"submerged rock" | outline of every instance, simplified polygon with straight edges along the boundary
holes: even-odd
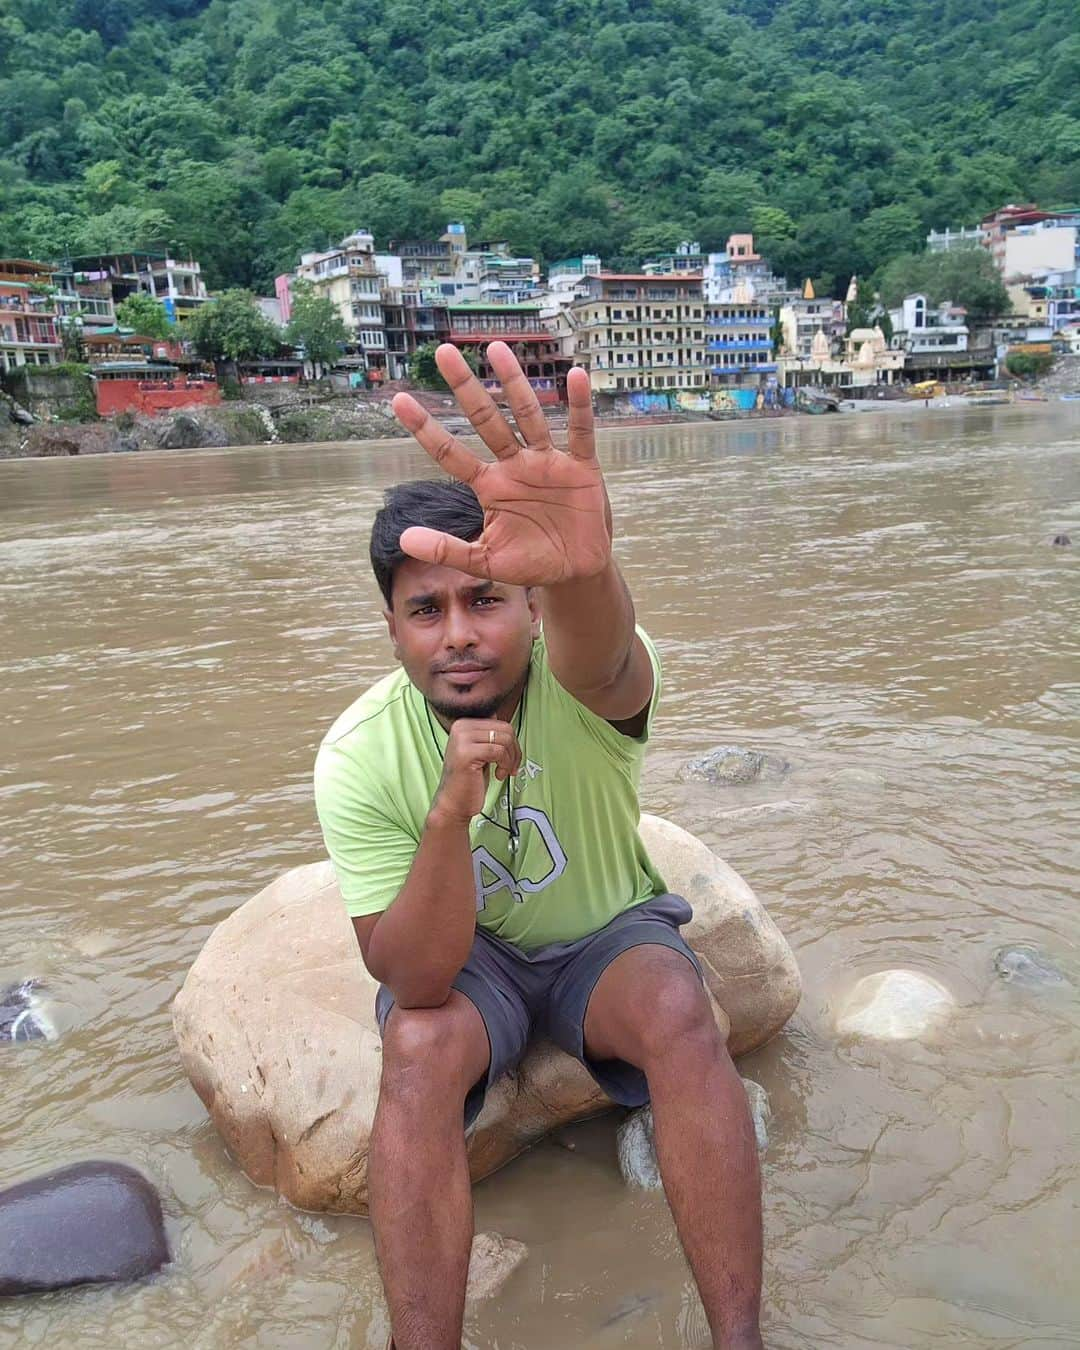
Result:
[[[1061,547],[1070,547],[1072,542],[1070,537],[1066,534],[1062,533],[1055,536],[1052,542],[1054,546]]]
[[[99,1161],[74,1164],[0,1191],[0,1297],[46,1291],[75,1285],[136,1280],[156,1271],[169,1260],[159,1198],[152,1184],[139,1172],[123,1164]]]
[[[484,1232],[474,1235],[470,1256],[466,1294],[467,1304],[476,1305],[494,1296],[503,1286],[517,1268],[524,1263],[528,1255],[528,1249],[523,1243],[494,1232]]]
[[[54,1041],[57,1036],[56,1030],[43,1008],[40,997],[42,987],[37,981],[29,980],[0,992],[0,1042]]]
[[[920,972],[896,968],[861,978],[840,1002],[835,1019],[836,1031],[843,1036],[859,1036],[888,1040],[917,1039],[935,1030],[948,1019],[956,1005],[952,994],[935,979]]]
[[[1047,956],[1034,947],[1015,946],[1002,948],[995,954],[993,963],[996,972],[1002,979],[1029,988],[1067,985],[1069,981]]]
[[[617,1133],[617,1149],[620,1172],[627,1183],[642,1189],[655,1190],[663,1188],[655,1148],[653,1116],[651,1106],[645,1106],[632,1112],[621,1125]],[[759,1152],[764,1152],[768,1145],[768,1124],[771,1119],[771,1108],[766,1090],[753,1080],[742,1079],[754,1127],[756,1145]]]
[[[786,760],[754,750],[729,745],[718,747],[704,755],[690,761],[679,771],[680,781],[703,781],[717,785],[732,786],[748,784],[762,780],[777,780],[785,775],[791,767]]]

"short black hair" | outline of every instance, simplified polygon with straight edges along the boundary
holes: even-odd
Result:
[[[400,541],[403,531],[414,526],[428,527],[470,542],[478,538],[484,528],[484,512],[472,488],[464,483],[445,479],[412,481],[395,485],[385,492],[383,506],[374,517],[370,543],[370,559],[376,579],[388,606],[392,604],[393,577],[396,570],[409,556],[402,551]]]

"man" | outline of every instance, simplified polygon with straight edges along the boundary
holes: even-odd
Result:
[[[757,1155],[745,1095],[679,926],[692,914],[685,901],[667,893],[638,836],[637,780],[659,692],[659,663],[611,553],[611,515],[595,451],[589,380],[583,369],[570,371],[568,452],[557,451],[534,393],[507,345],[493,342],[486,352],[516,420],[516,434],[454,347],[439,347],[437,365],[495,460],[479,460],[408,395],[396,396],[394,414],[456,482],[404,484],[390,491],[374,525],[370,550],[399,671],[376,684],[337,720],[319,751],[315,794],[323,830],[366,966],[381,985],[377,1008],[383,1039],[383,1068],[369,1161],[370,1210],[396,1350],[458,1350],[473,1222],[465,1137],[490,1083],[520,1060],[530,1035],[542,1033],[583,1062],[610,1097],[628,1107],[651,1100],[663,1183],[718,1347],[760,1347],[761,1217]]]

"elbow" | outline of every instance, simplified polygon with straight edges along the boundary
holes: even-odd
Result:
[[[440,982],[427,982],[408,981],[398,984],[388,985],[398,1007],[404,1010],[435,1009],[443,1006],[448,1001],[452,988],[452,984]]]

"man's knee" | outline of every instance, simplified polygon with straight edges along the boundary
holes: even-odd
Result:
[[[461,1100],[485,1070],[486,1034],[478,1014],[467,1000],[452,1000],[438,1008],[409,1009],[393,1008],[387,1020],[382,1041],[381,1096],[440,1102],[447,1099]]]
[[[666,977],[658,980],[642,1004],[647,1006],[647,1013],[638,1019],[637,1034],[642,1067],[652,1067],[666,1063],[680,1062],[690,1058],[710,1058],[724,1050],[724,1040],[708,996],[696,972],[684,958],[676,957],[680,965],[671,965]]]

